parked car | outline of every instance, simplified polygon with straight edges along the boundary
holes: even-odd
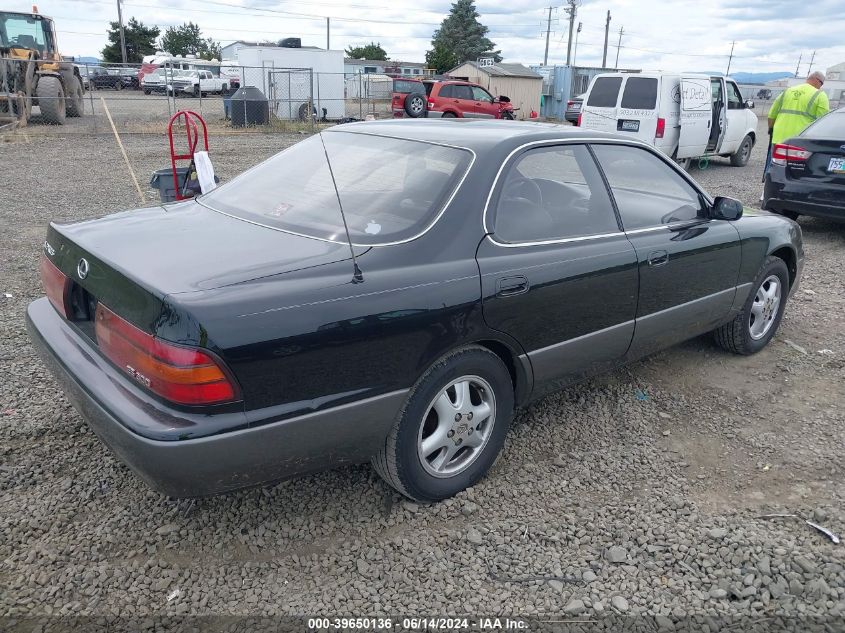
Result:
[[[579,125],[579,120],[582,106],[585,95],[582,94],[567,101],[567,105],[564,118],[575,126]]]
[[[588,89],[579,124],[588,129],[622,133],[651,144],[675,159],[686,168],[694,158],[705,156],[728,156],[733,166],[745,166],[757,139],[757,118],[753,111],[753,102],[743,100],[737,84],[731,79],[719,76],[658,73],[604,73],[594,77]]]
[[[141,78],[141,88],[146,95],[150,95],[154,92],[166,93],[167,84],[172,74],[181,71],[174,71],[161,67],[149,72],[143,74]]]
[[[89,75],[89,84],[92,89],[111,89],[120,90],[124,87],[120,70],[115,68],[93,68]]]
[[[137,68],[120,68],[120,73],[122,84],[124,88],[133,89],[140,89],[139,73]]]
[[[508,98],[504,96],[495,98],[484,88],[477,84],[462,81],[424,80],[424,84],[427,96],[427,118],[477,118],[514,119],[514,109]]]
[[[173,77],[168,90],[172,93],[178,94],[180,93],[198,96],[212,93],[221,94],[228,90],[228,83],[223,79],[219,77],[215,77],[210,71],[198,70],[190,70],[188,71],[177,71]]]
[[[75,68],[79,71],[79,76],[82,83],[82,87],[84,91],[90,90],[90,86],[89,77],[91,70],[89,66],[85,64],[74,64]]]
[[[416,500],[440,500],[476,483],[492,465],[502,446],[515,410],[550,391],[712,330],[719,345],[738,354],[752,354],[768,344],[798,283],[804,262],[800,226],[784,217],[743,208],[735,199],[711,197],[665,155],[636,139],[534,123],[407,121],[342,124],[305,139],[211,192],[188,201],[73,223],[50,224],[40,265],[46,296],[29,304],[26,318],[32,339],[74,403],[102,439],[153,488],[176,497],[207,495],[277,480],[337,465],[371,460],[376,470],[401,493]]]
[[[393,82],[391,99],[394,118],[401,118],[405,116],[413,118],[423,117],[426,115],[427,103],[426,87],[422,81],[413,79],[404,79],[394,78]]]
[[[772,96],[772,89],[760,89],[757,93],[756,98],[764,100],[769,100]]]
[[[814,122],[799,135],[774,146],[772,150],[772,163],[765,179],[762,207],[795,220],[800,214],[837,220],[845,220],[845,106],[832,112]]]

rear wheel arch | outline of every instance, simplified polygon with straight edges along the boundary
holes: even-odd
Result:
[[[530,392],[531,383],[531,379],[523,365],[518,358],[519,353],[507,344],[495,339],[487,339],[474,342],[473,344],[484,348],[497,355],[507,368],[511,378],[514,390],[514,397],[516,406],[518,406],[526,400]]]

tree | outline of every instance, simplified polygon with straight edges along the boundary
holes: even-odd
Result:
[[[220,59],[221,53],[221,45],[211,38],[202,38],[200,27],[192,22],[187,22],[180,26],[174,27],[168,27],[161,39],[161,48],[174,55],[194,55],[203,59]]]
[[[495,44],[485,36],[490,30],[478,21],[479,14],[474,4],[474,0],[457,0],[452,5],[450,13],[442,22],[440,28],[434,32],[432,40],[432,49],[426,53],[426,63],[429,68],[434,68],[440,73],[445,72],[466,61],[476,61],[483,53],[497,61],[503,60],[499,50],[494,50]]]
[[[362,47],[348,47],[345,52],[347,56],[353,59],[375,60],[386,61],[389,59],[385,50],[381,47],[380,43],[371,42],[370,44]]]
[[[157,26],[147,26],[132,17],[124,27],[124,34],[128,63],[141,63],[143,56],[153,54],[156,50],[155,40],[161,32]],[[120,31],[118,22],[110,22],[110,27],[107,36],[110,43],[101,50],[101,55],[104,62],[113,63],[119,63],[123,62],[120,41]]]

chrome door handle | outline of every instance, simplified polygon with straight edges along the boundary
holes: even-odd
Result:
[[[518,276],[507,277],[497,280],[497,296],[514,296],[528,291],[529,287],[529,283],[526,277],[520,275]]]
[[[668,252],[664,250],[659,250],[650,252],[647,259],[649,266],[661,266],[666,264],[669,260]]]

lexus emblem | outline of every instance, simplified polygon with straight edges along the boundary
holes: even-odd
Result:
[[[85,258],[81,258],[78,263],[77,270],[78,277],[82,280],[86,278],[89,273],[90,268],[89,263]]]

